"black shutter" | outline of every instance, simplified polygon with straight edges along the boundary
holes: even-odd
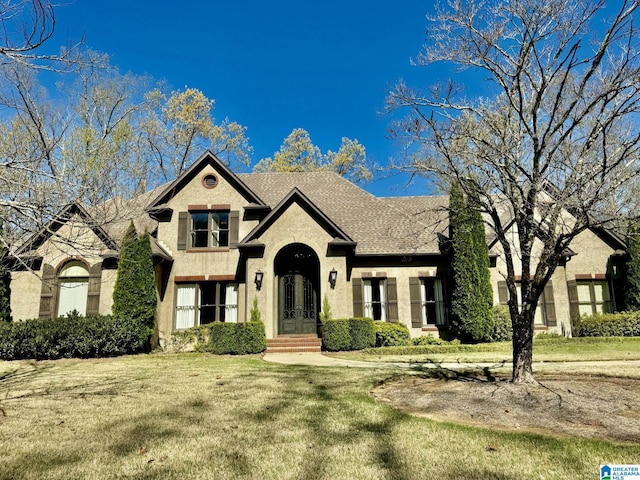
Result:
[[[410,277],[409,280],[410,300],[411,304],[411,319],[413,328],[418,328],[422,327],[423,322],[422,313],[423,308],[422,304],[420,288],[420,279],[416,277]]]
[[[95,315],[99,314],[99,307],[101,286],[102,268],[102,264],[101,262],[89,268],[88,294],[87,298],[86,315]]]
[[[239,235],[239,211],[231,211],[229,214],[229,247],[237,247]]]
[[[57,293],[58,289],[56,269],[52,266],[47,264],[43,264],[42,269],[42,281],[40,302],[39,315],[39,319],[53,319],[55,315],[57,299]]]
[[[399,319],[397,305],[397,293],[396,278],[387,278],[387,294],[388,316],[388,321],[394,323],[398,323]]]
[[[570,312],[571,320],[580,316],[579,311],[579,307],[577,287],[577,282],[574,280],[567,282],[568,293],[569,299],[570,308]]]
[[[553,327],[557,326],[557,323],[555,307],[553,285],[550,280],[544,288],[544,308],[546,319],[546,326]]]
[[[498,281],[498,291],[499,303],[502,305],[507,305],[509,296],[508,291],[507,285],[505,281]]]
[[[186,250],[187,245],[188,229],[188,222],[189,212],[179,212],[178,223],[178,231],[177,250]]]
[[[359,278],[352,278],[353,300],[353,315],[355,318],[359,318],[363,317],[364,312],[363,303],[363,289],[362,280]]]

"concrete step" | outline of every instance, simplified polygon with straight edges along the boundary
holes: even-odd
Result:
[[[288,335],[284,336],[280,336],[274,339],[267,339],[267,353],[285,353],[308,352],[321,352],[322,340],[315,335]]]

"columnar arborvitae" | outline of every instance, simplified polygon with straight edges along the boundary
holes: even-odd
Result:
[[[11,293],[10,286],[10,273],[4,267],[0,265],[0,322],[11,322],[12,318],[10,304],[10,297]]]
[[[626,308],[633,311],[640,310],[640,226],[632,224],[629,228],[627,238],[627,250],[625,270],[626,270],[626,284],[624,293]]]
[[[468,200],[467,204],[470,209],[474,240],[474,249],[476,260],[478,267],[479,281],[478,285],[480,290],[481,301],[491,310],[493,305],[493,289],[491,284],[490,273],[489,251],[486,239],[486,232],[480,209],[472,202]]]
[[[120,252],[117,277],[113,294],[113,303],[112,312],[114,316],[134,319],[151,328],[154,326],[157,301],[155,289],[155,281],[152,254],[149,236],[146,232],[139,238],[132,221],[125,234]]]
[[[492,328],[492,295],[490,283],[488,285],[488,255],[483,227],[480,215],[476,208],[465,201],[463,194],[458,185],[453,185],[450,194],[450,234],[452,250],[452,259],[451,263],[453,286],[451,310],[451,327],[454,334],[464,341],[476,342],[489,340]]]
[[[10,301],[11,291],[10,286],[11,276],[10,272],[5,265],[3,261],[7,258],[7,249],[2,241],[3,235],[2,223],[0,221],[0,322],[11,322],[12,320]]]

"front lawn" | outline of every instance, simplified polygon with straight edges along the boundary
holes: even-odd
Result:
[[[377,362],[441,363],[489,363],[512,362],[512,346],[511,341],[470,345],[432,345],[409,347],[387,347],[356,352],[342,352],[331,355],[339,357],[355,360]],[[640,360],[640,337],[590,337],[569,339],[551,338],[534,339],[533,362],[550,362],[611,361]]]
[[[600,463],[637,463],[640,456],[640,445],[503,432],[431,421],[397,411],[373,400],[368,390],[383,380],[398,374],[397,369],[328,368],[272,365],[256,357],[219,357],[202,354],[163,355],[159,354],[92,360],[0,362],[0,479],[100,479],[105,478],[166,479],[212,478],[299,479],[406,479],[431,478],[454,479],[559,479],[596,478]]]

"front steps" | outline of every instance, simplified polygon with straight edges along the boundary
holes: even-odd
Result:
[[[306,335],[281,335],[274,339],[268,339],[266,353],[270,354],[277,353],[289,353],[312,352],[321,352],[322,340],[317,335],[311,334]]]

